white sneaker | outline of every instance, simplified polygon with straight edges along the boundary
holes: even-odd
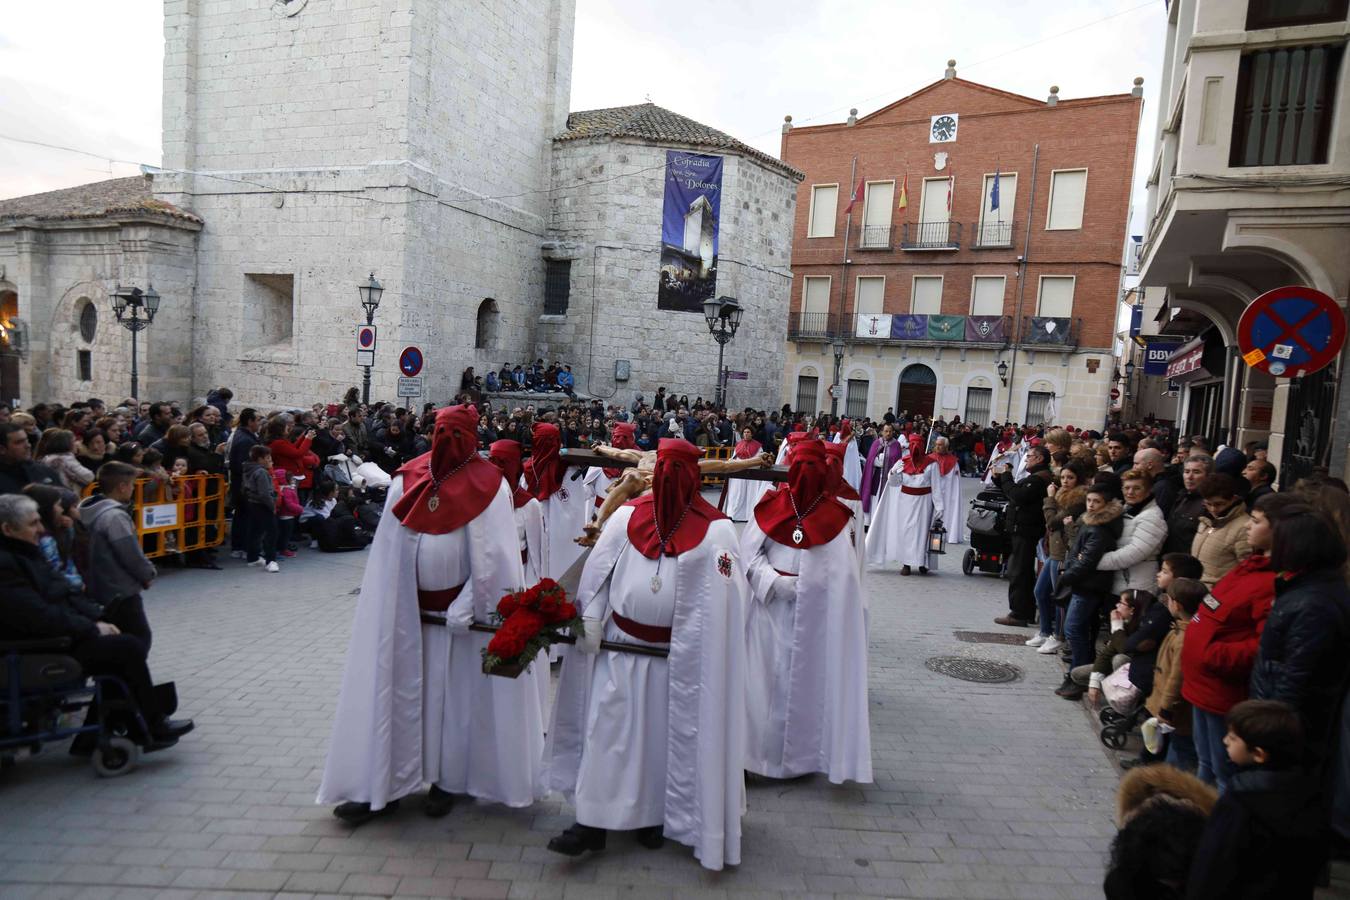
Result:
[[[239,550],[235,550],[230,553],[230,557],[233,559],[247,559],[247,554],[243,551]]]
[[[1064,642],[1052,635],[1037,649],[1037,653],[1050,655],[1057,652],[1064,646]]]
[[[319,542],[316,540],[312,540],[309,545],[309,549],[319,549]]]
[[[259,567],[263,566],[265,562],[263,558],[259,557],[259,558],[249,562],[247,564],[248,567]]]
[[[275,573],[279,572],[279,566],[277,562],[273,561],[266,564],[265,570],[270,573]]]
[[[1044,644],[1049,636],[1038,633],[1026,641],[1025,645],[1029,647],[1037,648]]]

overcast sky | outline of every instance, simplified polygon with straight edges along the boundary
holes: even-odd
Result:
[[[851,106],[867,113],[942,77],[947,58],[955,58],[961,77],[1042,99],[1055,83],[1064,98],[1126,92],[1137,74],[1145,77],[1146,103],[1136,172],[1143,173],[1151,159],[1165,14],[1162,0],[1082,0],[1054,5],[1038,0],[951,0],[943,4],[900,3],[895,0],[688,0],[675,4],[647,0],[578,0],[571,108],[584,109],[652,101],[718,128],[776,155],[784,113],[800,125],[842,120]],[[61,3],[7,3],[0,33],[0,197],[10,197],[136,173],[136,166],[11,142],[8,136],[73,147],[116,159],[159,164],[163,5],[155,0],[67,0]],[[1142,173],[1136,177],[1136,207],[1141,206]]]

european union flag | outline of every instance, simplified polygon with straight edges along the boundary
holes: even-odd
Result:
[[[995,180],[994,180],[990,194],[990,210],[998,210],[1000,201],[999,197],[1000,191],[999,185],[1000,181],[1000,170],[996,168]]]

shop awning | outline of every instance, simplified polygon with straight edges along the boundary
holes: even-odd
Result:
[[[1222,338],[1217,329],[1210,327],[1205,332],[1180,346],[1168,358],[1166,376],[1169,380],[1180,382],[1191,382],[1220,377],[1223,371],[1224,349]]]

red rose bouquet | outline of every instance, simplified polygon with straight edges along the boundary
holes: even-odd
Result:
[[[506,595],[500,600],[492,616],[499,628],[482,652],[484,673],[516,678],[543,651],[555,643],[566,642],[565,633],[579,636],[583,631],[579,612],[561,587],[554,580],[546,578],[531,588]]]

